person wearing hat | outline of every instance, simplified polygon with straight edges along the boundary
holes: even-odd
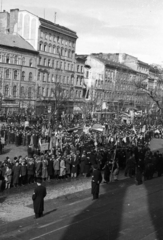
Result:
[[[32,196],[34,210],[35,216],[36,219],[41,217],[43,216],[44,206],[44,199],[47,193],[46,192],[46,188],[43,186],[41,184],[42,181],[41,178],[38,178],[37,181],[37,186],[34,190],[34,192]]]
[[[101,172],[102,171],[98,170],[98,166],[95,164],[93,166],[92,181],[92,187],[91,192],[93,196],[93,200],[97,199],[99,198],[99,194],[100,184],[102,181],[102,177]]]

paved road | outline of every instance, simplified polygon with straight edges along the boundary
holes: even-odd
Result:
[[[136,186],[135,187],[133,179],[126,179],[109,185],[103,185],[101,189],[101,195],[99,200],[93,201],[90,195],[90,190],[84,191],[78,195],[76,194],[71,198],[60,202],[60,203],[53,200],[48,201],[45,206],[46,210],[43,218],[36,220],[31,217],[15,222],[9,224],[1,225],[0,228],[1,239],[24,240],[33,240],[37,239],[44,240],[90,240],[159,240],[163,240],[163,230],[162,226],[163,218],[163,177],[147,181],[144,185]]]

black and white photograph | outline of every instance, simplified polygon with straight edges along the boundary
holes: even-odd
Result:
[[[0,0],[0,240],[163,240],[163,76],[163,0],[157,0],[21,0]]]

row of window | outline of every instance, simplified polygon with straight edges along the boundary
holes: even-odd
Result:
[[[70,49],[65,48],[53,45],[41,42],[39,44],[39,50],[42,51],[54,54],[58,54],[61,58],[61,56],[70,58],[74,58],[75,54],[75,51]]]
[[[77,65],[77,67],[76,71],[79,73],[84,73],[84,67],[81,65]]]
[[[137,68],[137,70],[141,72],[141,71],[146,72],[150,71],[146,68],[142,67],[138,65]]]
[[[0,54],[0,62],[6,63],[9,64],[22,65],[26,65],[30,67],[33,67],[33,60],[34,59],[30,58],[27,63],[27,59],[25,57],[17,56],[12,56],[9,54],[6,55]]]
[[[37,91],[37,97],[39,98],[40,96],[47,97],[57,97],[55,96],[56,94],[56,93],[54,89],[52,88],[47,88],[38,86]],[[76,98],[82,98],[83,94],[83,91],[81,90],[72,90],[70,91],[66,89],[64,91],[63,89],[62,95],[63,93],[63,97]]]
[[[51,75],[47,73],[42,73],[40,72],[39,71],[37,80],[39,81],[48,82],[60,82],[66,84],[74,84],[74,77],[72,76],[67,76],[55,75],[53,74]],[[27,81],[32,81],[33,79],[33,74],[31,71],[26,78],[25,71],[22,72],[21,80],[24,81],[29,80]],[[11,73],[12,75],[12,71],[9,69],[8,68],[5,72],[5,79],[10,79],[12,78]],[[13,73],[13,78],[14,80],[18,80],[20,79],[19,72],[18,70],[14,70]],[[77,77],[76,82],[77,85],[82,85],[83,83],[83,77]]]
[[[14,80],[19,80],[20,78],[20,74],[19,70],[13,70],[13,71],[9,69],[8,68],[5,72],[5,79],[12,79],[12,75]],[[33,79],[33,75],[31,71],[28,75],[28,81],[32,81]],[[22,78],[21,76],[22,81],[23,81],[27,80],[25,79],[26,75],[25,77],[25,73],[23,70],[22,74]],[[13,72],[13,76],[12,74]]]
[[[39,60],[39,65],[41,66],[45,66],[57,69],[70,71],[74,71],[74,64],[64,61],[60,61],[56,60],[56,61],[53,59],[49,59],[40,57]]]
[[[59,82],[65,84],[73,84],[74,82],[74,77],[72,76],[63,76],[56,74],[57,75],[51,74],[51,75],[47,73],[43,73],[39,72],[38,75],[37,80],[39,81],[46,82],[50,82],[54,83],[55,82]]]
[[[70,40],[65,39],[59,36],[54,35],[50,33],[43,32],[41,31],[40,37],[45,40],[53,42],[56,42],[66,46],[73,47],[75,47],[75,42]]]
[[[23,98],[31,98],[32,96],[32,87],[29,87],[27,90],[27,92],[25,92],[25,87],[23,86],[21,86],[20,91],[20,97]],[[18,97],[18,86],[13,86],[11,93],[12,96],[14,97]],[[4,96],[7,97],[8,97],[10,93],[10,89],[9,85],[5,85],[4,90]]]
[[[39,97],[41,95],[45,97],[54,97],[55,93],[54,95],[55,92],[53,88],[49,89],[51,88],[38,87],[37,92],[37,97]],[[34,92],[32,92],[32,87],[28,87],[28,89],[27,89],[23,86],[21,86],[20,91],[20,97],[23,98],[32,98],[34,94]],[[65,97],[71,95],[71,97],[82,98],[82,90],[77,90],[69,92],[70,91],[65,89],[63,92],[63,96]],[[11,93],[12,96],[14,97],[18,97],[18,88],[17,86],[13,86]],[[4,90],[4,96],[7,97],[9,96],[10,92],[10,90],[9,85],[5,85]]]

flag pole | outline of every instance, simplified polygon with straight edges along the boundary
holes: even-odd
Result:
[[[114,156],[112,166],[110,177],[110,182],[112,182],[113,174],[113,169],[115,161],[117,149],[118,142],[117,141],[116,148],[114,154]]]

